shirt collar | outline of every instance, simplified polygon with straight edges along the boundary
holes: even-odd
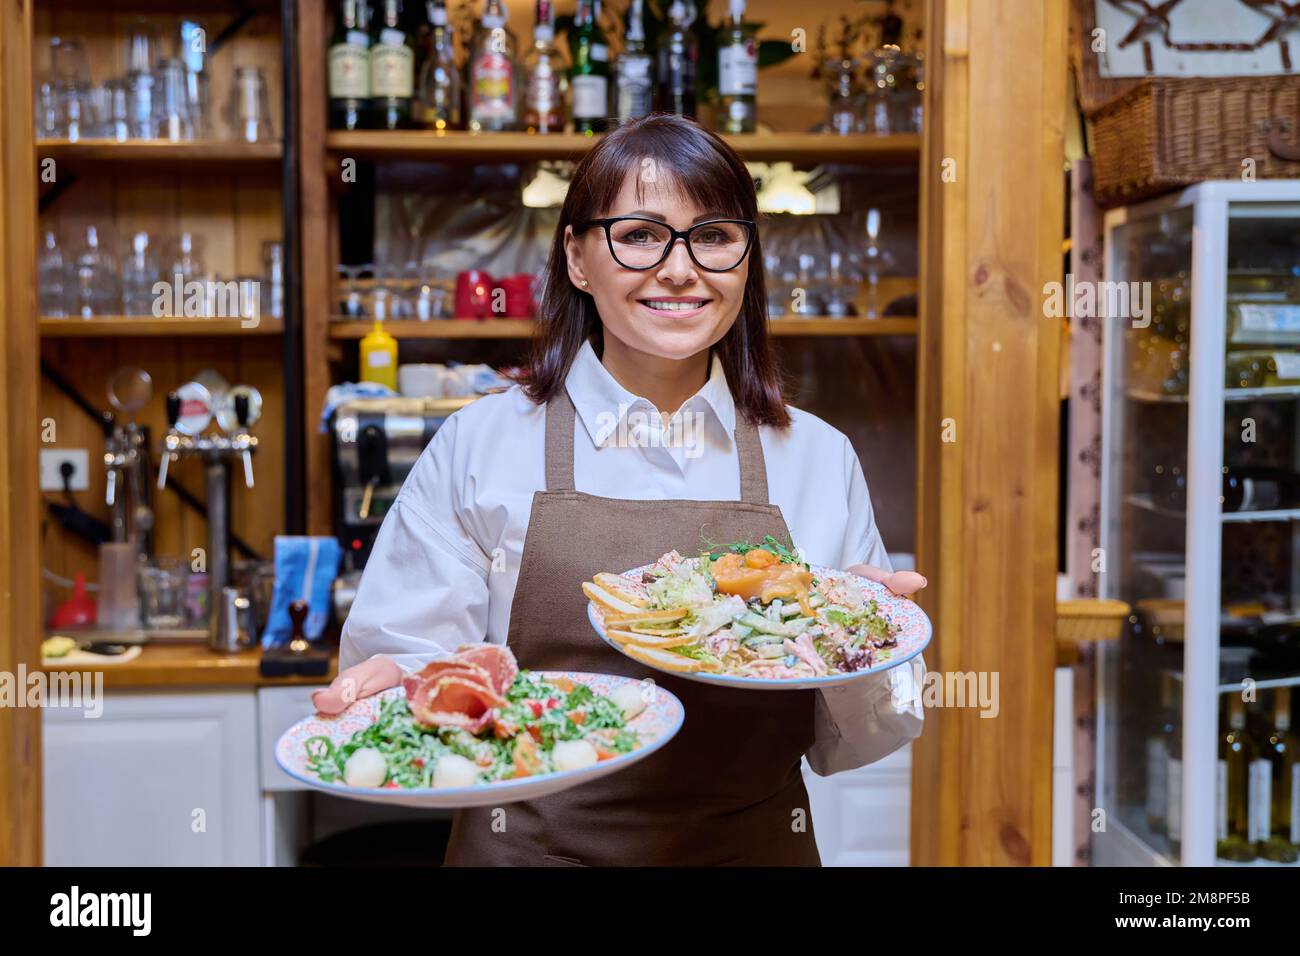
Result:
[[[637,409],[648,411],[654,409],[653,403],[623,387],[603,365],[588,340],[584,342],[566,377],[566,386],[577,412],[593,442],[602,446],[628,412]],[[704,386],[682,405],[685,410],[708,411],[729,437],[734,437],[736,409],[720,358],[715,354],[711,355],[710,375]]]

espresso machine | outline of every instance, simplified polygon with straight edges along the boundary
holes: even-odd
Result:
[[[387,397],[350,399],[337,407],[333,414],[331,430],[335,468],[335,533],[343,546],[344,571],[360,571],[369,557],[378,529],[404,481],[429,441],[451,414],[473,401],[474,397],[443,398]]]

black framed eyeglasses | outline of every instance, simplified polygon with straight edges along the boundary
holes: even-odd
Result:
[[[637,217],[614,217],[589,220],[576,229],[579,233],[595,225],[603,228],[611,254],[619,265],[628,269],[642,271],[657,267],[667,258],[674,243],[679,239],[684,241],[690,258],[700,269],[710,272],[726,272],[737,268],[746,257],[753,242],[756,225],[753,221],[738,219],[717,219],[697,223],[685,230],[675,230],[662,221]]]

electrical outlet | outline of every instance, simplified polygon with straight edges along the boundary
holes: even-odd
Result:
[[[59,492],[64,488],[60,467],[65,462],[70,463],[74,470],[71,476],[70,486],[73,491],[89,491],[89,453],[87,449],[53,448],[40,450],[40,491]]]

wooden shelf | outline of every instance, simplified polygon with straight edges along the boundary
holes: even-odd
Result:
[[[531,337],[536,327],[535,321],[522,319],[453,319],[422,321],[408,320],[385,320],[384,330],[398,339],[521,339]],[[917,319],[907,317],[835,319],[810,317],[801,319],[770,319],[770,329],[775,336],[869,336],[916,335]],[[371,320],[351,321],[335,320],[329,324],[329,338],[336,340],[362,339],[374,327]]]
[[[38,157],[71,160],[123,161],[127,162],[268,163],[280,160],[284,152],[280,142],[250,143],[235,141],[201,141],[181,142],[138,140],[119,141],[102,139],[85,139],[74,142],[61,139],[37,140],[36,147]]]
[[[39,333],[44,338],[85,338],[118,337],[179,336],[191,337],[248,335],[263,336],[278,334],[283,331],[282,319],[262,318],[256,327],[244,328],[240,319],[216,318],[155,318],[151,316],[100,316],[88,319],[42,317],[39,321]]]
[[[399,159],[484,160],[506,162],[548,159],[577,159],[590,150],[599,137],[576,134],[535,135],[520,132],[480,133],[407,130],[403,131],[334,131],[326,135],[326,148],[337,156],[370,159]],[[756,134],[723,136],[746,160],[761,161],[868,163],[913,163],[919,160],[921,137],[911,134],[884,136],[861,134],[842,135],[807,133]]]

